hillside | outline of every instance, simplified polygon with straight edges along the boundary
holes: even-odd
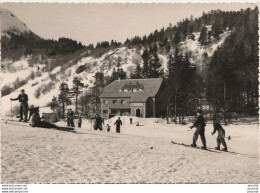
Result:
[[[146,37],[135,37],[131,39],[127,39],[124,44],[118,43],[114,41],[98,43],[96,47],[92,45],[84,46],[72,40],[61,38],[57,41],[44,40],[34,34],[17,18],[11,13],[7,11],[3,11],[5,22],[14,21],[4,27],[6,32],[10,29],[14,29],[17,24],[16,33],[5,33],[2,37],[3,41],[2,46],[3,53],[2,74],[1,78],[2,82],[2,104],[4,104],[2,112],[9,113],[10,111],[9,98],[17,96],[23,87],[29,96],[30,104],[43,107],[47,105],[53,98],[58,96],[59,92],[59,87],[62,82],[67,83],[71,88],[73,80],[76,76],[85,85],[84,92],[90,92],[95,85],[95,77],[96,73],[103,73],[105,80],[105,85],[111,81],[111,77],[115,78],[114,73],[121,69],[127,74],[124,78],[130,78],[136,73],[138,65],[143,72],[145,62],[144,53],[147,49],[149,53],[148,58],[149,66],[153,58],[158,55],[158,69],[162,70],[162,76],[168,80],[169,75],[169,60],[175,54],[177,49],[182,55],[186,55],[190,64],[203,79],[204,83],[207,79],[208,70],[210,66],[212,58],[220,48],[232,46],[226,44],[226,40],[234,33],[238,33],[238,27],[243,24],[236,24],[228,18],[225,24],[223,18],[244,17],[251,15],[258,13],[258,9],[238,12],[229,12],[213,11],[204,15],[200,18],[183,20],[175,26],[170,26],[166,29],[157,30]],[[37,46],[32,46],[26,41],[27,37],[20,35],[29,31],[33,36],[34,43],[37,42]],[[30,52],[25,54],[20,55],[19,59],[16,57],[10,57],[14,51],[16,56],[17,50],[27,51],[31,48]],[[18,42],[22,44],[12,48],[10,42]],[[221,26],[220,31],[216,31],[216,24]],[[185,90],[186,95],[192,91]],[[151,52],[155,45],[157,48]],[[149,78],[142,75],[141,78]],[[181,91],[182,96],[185,91]],[[168,95],[174,95],[174,92]]]

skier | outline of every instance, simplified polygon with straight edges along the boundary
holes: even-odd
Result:
[[[81,128],[82,121],[81,116],[77,122],[78,124],[78,128]]]
[[[116,132],[119,133],[120,133],[120,125],[122,125],[122,120],[121,122],[120,117],[118,117],[118,118],[114,124],[115,126],[116,124]]]
[[[217,131],[218,131],[217,142],[217,147],[214,149],[219,150],[220,150],[220,148],[221,142],[224,148],[221,150],[226,151],[227,151],[227,146],[225,140],[225,131],[221,125],[220,124],[215,118],[213,121],[213,125],[214,129],[212,133],[213,136],[216,132]]]
[[[102,126],[103,120],[99,115],[100,114],[96,114],[94,128],[94,130],[98,130],[96,129],[102,130]]]
[[[202,143],[203,144],[202,149],[207,149],[206,145],[205,132],[205,127],[206,125],[204,117],[202,116],[202,112],[203,111],[199,110],[197,112],[197,119],[194,123],[190,128],[196,127],[196,131],[194,133],[193,139],[193,143],[191,145],[192,147],[196,147],[197,146],[196,143],[197,140],[199,135],[200,135]]]
[[[71,108],[70,110],[70,125],[71,127],[75,127],[74,121],[75,117],[75,115],[73,111],[72,110]]]
[[[34,127],[50,128],[59,128],[55,125],[47,122],[41,121],[42,118],[40,116],[39,111],[39,107],[37,107],[33,109],[33,112],[31,126]]]
[[[133,120],[131,116],[130,119],[130,125],[131,125]]]
[[[70,121],[71,123],[70,118],[70,109],[67,109],[67,115],[66,113],[67,121],[67,125],[69,128],[70,124]]]
[[[10,100],[15,101],[15,100],[19,100],[20,104],[20,120],[18,121],[22,121],[27,122],[28,110],[28,96],[29,95],[25,94],[25,90],[23,88],[21,91],[21,95],[20,93],[17,98],[14,99],[10,98]],[[25,117],[25,119],[23,119],[23,114]]]

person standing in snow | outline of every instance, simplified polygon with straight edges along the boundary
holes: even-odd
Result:
[[[94,130],[98,130],[96,129],[102,130],[102,126],[103,120],[99,115],[100,114],[96,114],[94,128]]]
[[[196,127],[196,131],[194,133],[193,139],[193,143],[191,145],[192,147],[196,147],[197,146],[196,143],[197,140],[199,135],[200,135],[202,143],[203,144],[202,149],[206,149],[207,148],[206,146],[205,131],[205,127],[206,125],[204,117],[202,116],[202,112],[203,111],[199,110],[197,112],[197,118],[193,125],[190,128]]]
[[[70,125],[71,127],[75,127],[74,121],[75,117],[75,115],[73,111],[71,109],[70,112]]]
[[[81,128],[82,121],[81,116],[77,122],[78,124],[78,128]]]
[[[227,146],[225,140],[225,131],[221,125],[219,125],[221,124],[217,122],[215,118],[213,121],[213,125],[214,129],[212,133],[213,136],[216,132],[217,131],[218,131],[217,142],[217,147],[214,149],[219,150],[220,150],[220,148],[221,142],[224,148],[221,150],[226,151],[227,151]]]
[[[71,115],[70,114],[70,109],[67,109],[67,115],[66,113],[67,121],[67,125],[69,128],[70,125],[70,121],[71,123],[70,118]]]
[[[133,120],[131,116],[130,119],[130,125],[131,125]]]
[[[116,124],[116,132],[119,133],[120,133],[120,127],[122,124],[122,120],[121,122],[120,117],[118,117],[118,118],[114,124],[115,126]]]
[[[11,97],[10,100],[15,101],[15,100],[19,100],[20,104],[20,120],[18,121],[22,121],[27,122],[28,120],[27,121],[28,111],[28,96],[29,95],[25,94],[25,90],[23,89],[22,89],[20,94],[19,94],[17,98],[12,99]],[[23,120],[23,115],[26,118],[24,119]]]

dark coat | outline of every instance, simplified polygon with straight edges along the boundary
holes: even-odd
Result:
[[[23,103],[27,103],[28,101],[28,95],[26,94],[21,95],[23,94],[19,94],[17,98],[11,100],[19,100],[19,102]]]
[[[199,115],[194,123],[192,127],[203,127],[203,129],[206,125],[204,117],[201,115]]]

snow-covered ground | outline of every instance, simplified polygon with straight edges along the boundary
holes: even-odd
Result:
[[[133,117],[134,124],[129,125],[129,117],[121,117],[123,124],[120,134],[115,133],[115,128],[113,124],[116,118],[105,122],[113,127],[110,133],[103,131],[95,131],[91,129],[91,123],[83,119],[83,128],[77,129],[77,133],[30,127],[26,123],[12,122],[2,122],[2,183],[232,183],[259,184],[259,132],[257,124],[250,124],[223,126],[226,130],[226,135],[233,137],[230,141],[226,140],[230,151],[235,151],[237,154],[222,152],[212,152],[176,145],[171,144],[171,140],[188,144],[191,143],[194,130],[187,129],[189,125],[184,126],[172,124],[166,124],[160,119],[141,119]],[[212,124],[208,123],[206,129],[207,146],[211,148],[216,147],[215,136],[211,136]],[[64,126],[65,122],[59,122],[59,126]],[[143,126],[135,126],[138,121]],[[200,138],[197,145],[201,145]]]

